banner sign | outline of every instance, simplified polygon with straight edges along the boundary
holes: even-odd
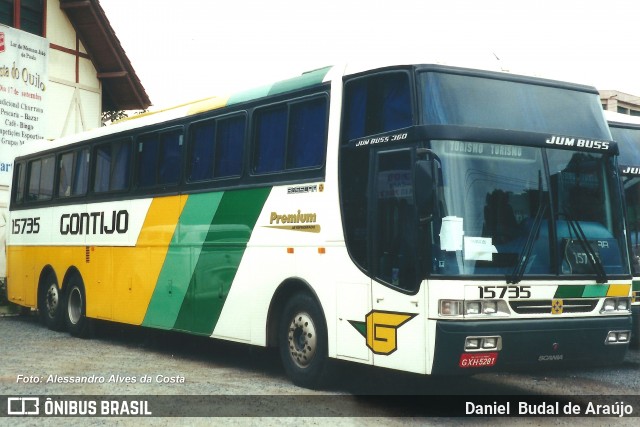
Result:
[[[45,97],[48,81],[48,51],[49,43],[47,39],[22,31],[10,27],[0,26],[0,185],[9,185],[11,181],[13,161],[19,150],[26,142],[44,138],[46,126],[45,115]]]

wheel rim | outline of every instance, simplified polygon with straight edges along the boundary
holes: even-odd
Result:
[[[59,300],[59,291],[56,284],[52,283],[48,288],[46,295],[45,301],[46,307],[47,312],[50,317],[55,317],[58,308]]]
[[[288,341],[290,352],[292,359],[297,366],[304,368],[310,364],[317,350],[317,343],[315,326],[311,316],[306,313],[298,313],[292,320],[289,328],[288,337]]]
[[[68,313],[69,319],[72,324],[77,324],[80,319],[82,315],[82,308],[83,304],[82,299],[82,295],[78,287],[73,287],[70,293],[68,303]]]

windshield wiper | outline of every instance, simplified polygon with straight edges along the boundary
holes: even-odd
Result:
[[[518,258],[518,261],[511,275],[507,277],[507,284],[515,284],[519,283],[524,275],[534,243],[538,235],[546,209],[547,204],[542,200],[539,206],[526,242]]]
[[[568,213],[564,213],[565,218],[569,226],[574,232],[580,245],[587,255],[587,259],[596,274],[596,283],[606,283],[608,280],[607,276],[601,261],[598,255],[587,239],[578,221],[574,220]]]

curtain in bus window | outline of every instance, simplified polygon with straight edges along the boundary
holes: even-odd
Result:
[[[345,97],[346,101],[346,114],[344,139],[347,141],[365,136],[365,121],[367,93],[366,89],[365,80],[357,80],[348,84]]]
[[[245,122],[245,117],[241,116],[227,119],[219,120],[217,124],[216,149],[214,174],[216,178],[220,177],[239,176],[242,171],[242,159],[244,144]]]
[[[89,149],[86,148],[77,153],[77,157],[75,162],[73,174],[73,182],[72,195],[75,196],[82,195],[86,194],[88,183],[89,161]]]
[[[535,132],[556,133],[567,135],[589,135],[593,138],[611,139],[610,134],[602,113],[597,95],[573,90],[502,80],[469,76],[429,72],[420,74],[423,111],[423,123],[428,124],[445,124],[519,130]]]
[[[72,176],[75,153],[72,152],[63,154],[60,159],[59,179],[58,196],[61,197],[67,197],[71,196],[71,192]]]
[[[141,187],[148,187],[156,184],[156,177],[158,161],[158,134],[146,135],[138,139],[137,178],[137,184]]]
[[[110,186],[110,190],[121,190],[126,189],[129,181],[131,150],[130,143],[124,142],[119,142],[114,144],[114,156],[115,162],[112,169],[111,181]]]
[[[385,79],[382,107],[382,131],[389,131],[409,126],[412,124],[411,103],[409,88],[409,82],[407,76],[404,74],[394,74],[392,78]]]
[[[411,99],[408,74],[400,72],[377,75],[368,78],[351,82],[347,85],[346,98],[346,113],[347,111],[345,138],[349,140],[360,137],[389,131],[410,126],[413,122]]]
[[[24,170],[24,163],[17,163],[15,167],[17,170],[16,176],[18,177],[16,193],[15,194],[15,199],[17,203],[22,203],[24,196],[25,175]]]
[[[109,191],[110,178],[111,172],[111,147],[108,143],[104,145],[100,146],[96,149],[96,167],[94,182],[94,192],[104,192]]]
[[[254,171],[257,173],[264,173],[280,171],[284,169],[287,113],[286,106],[263,111],[258,114],[256,134],[256,144],[254,156]]]
[[[42,168],[40,191],[40,195],[39,199],[44,200],[52,199],[54,186],[55,164],[55,157],[51,156],[43,159]]]
[[[192,132],[190,166],[189,181],[200,181],[212,178],[213,168],[213,160],[215,121],[208,122],[199,124],[195,126]]]
[[[41,160],[38,160],[30,162],[29,167],[29,175],[28,196],[28,200],[33,201],[38,200],[39,194],[40,180],[41,174],[42,164]]]
[[[301,103],[293,105],[291,109],[289,142],[287,149],[287,168],[300,168],[320,166],[324,158],[326,118],[326,99],[322,98],[307,102]]]
[[[158,184],[177,184],[180,177],[182,138],[182,131],[173,131],[171,132],[166,132],[161,134],[160,140],[160,144],[158,176]]]

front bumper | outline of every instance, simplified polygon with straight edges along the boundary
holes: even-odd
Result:
[[[504,371],[520,369],[537,369],[590,364],[612,364],[621,363],[630,344],[605,344],[607,334],[611,331],[631,331],[631,316],[612,316],[593,318],[535,319],[519,320],[457,321],[436,321],[436,340],[432,374],[473,374],[491,371]],[[470,336],[501,336],[501,350],[497,351],[497,357],[494,366],[468,367],[461,367],[460,358],[465,352],[465,339]]]

